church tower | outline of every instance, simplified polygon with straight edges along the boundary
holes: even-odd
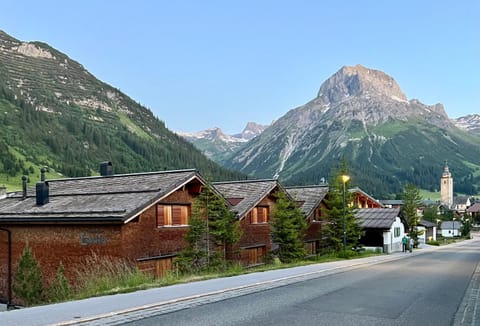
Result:
[[[441,179],[440,189],[441,195],[441,202],[448,205],[450,208],[453,204],[453,179],[450,172],[446,161],[443,173]]]

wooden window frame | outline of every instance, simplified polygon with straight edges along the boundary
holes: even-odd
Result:
[[[165,227],[183,227],[188,226],[189,221],[191,212],[191,205],[187,204],[157,204],[156,209],[156,224],[158,228]]]
[[[251,224],[264,224],[268,223],[270,219],[269,214],[269,206],[257,206],[252,209],[250,213],[250,218]]]

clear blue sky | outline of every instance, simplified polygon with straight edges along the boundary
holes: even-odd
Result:
[[[23,41],[44,41],[79,62],[96,77],[118,88],[153,111],[173,131],[197,131],[216,126],[229,133],[240,132],[248,121],[266,124],[314,98],[321,84],[343,66],[359,64],[386,72],[396,80],[409,99],[416,98],[426,104],[442,103],[451,118],[480,112],[480,0],[436,0],[368,1],[356,0],[324,1],[240,0],[236,1],[92,0],[59,1],[49,0],[3,0],[0,6],[0,29]]]

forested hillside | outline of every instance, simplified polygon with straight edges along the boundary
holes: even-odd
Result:
[[[171,169],[196,168],[207,177],[216,180],[235,179],[242,178],[241,174],[223,168],[203,156],[194,146],[168,130],[162,121],[155,117],[151,111],[135,102],[118,90],[98,80],[76,62],[54,49],[42,43],[23,43],[0,31],[0,183],[14,188],[20,186],[20,175],[27,174],[31,182],[38,179],[40,167],[49,167],[49,177],[68,176],[84,176],[97,173],[100,161],[113,161],[114,173],[124,173]]]

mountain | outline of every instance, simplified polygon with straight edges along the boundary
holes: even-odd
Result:
[[[459,117],[459,118],[453,120],[453,123],[458,127],[466,130],[480,135],[480,115],[478,114],[471,114],[473,115],[468,115],[463,117]]]
[[[322,84],[316,97],[304,105],[291,110],[275,122],[260,135],[249,142],[224,163],[226,167],[259,177],[269,178],[277,176],[286,184],[296,185],[318,183],[322,177],[328,177],[334,167],[338,166],[343,157],[347,160],[352,176],[352,181],[375,196],[387,198],[402,191],[404,185],[410,182],[421,188],[433,191],[438,190],[440,177],[446,159],[455,179],[455,191],[470,193],[476,192],[480,179],[480,162],[480,137],[458,129],[450,120],[441,104],[426,105],[415,99],[408,100],[395,80],[383,72],[358,65],[353,67],[345,66]]]
[[[254,122],[249,122],[241,133],[233,135],[226,135],[221,129],[217,127],[194,133],[181,132],[177,132],[177,134],[189,141],[206,156],[216,162],[221,164],[236,151],[247,142],[262,133],[267,126],[261,125]]]
[[[97,79],[80,64],[66,55],[44,43],[38,42],[22,42],[0,31],[0,150],[0,184],[17,185],[20,174],[27,174],[31,181],[38,180],[40,167],[49,166],[50,177],[67,176],[83,176],[97,173],[99,161],[113,161],[115,174],[166,169],[198,168],[201,172],[215,179],[233,179],[242,177],[239,173],[229,171],[206,158],[189,143],[169,130],[150,110],[137,103],[119,90]]]

